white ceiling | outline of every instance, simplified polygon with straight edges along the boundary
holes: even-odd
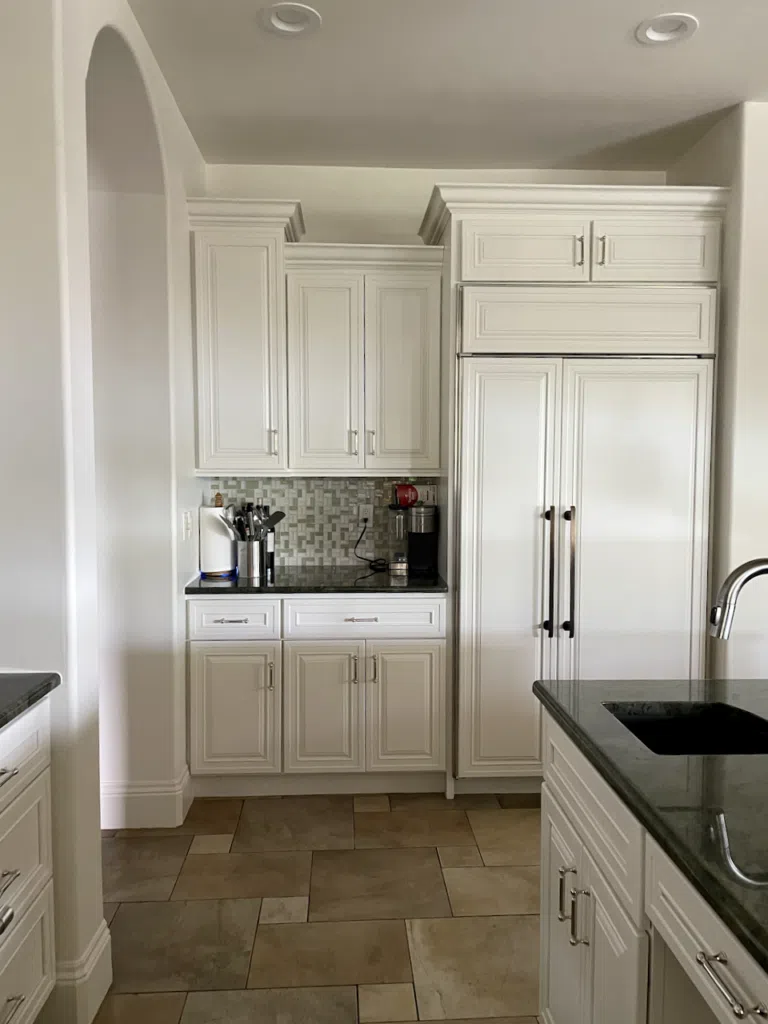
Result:
[[[420,167],[662,166],[708,125],[707,116],[744,99],[768,98],[768,4],[759,0],[629,0],[311,0],[323,16],[323,28],[315,34],[289,40],[263,32],[259,26],[260,0],[129,0],[186,119],[209,163],[307,164]],[[633,29],[642,20],[680,4],[700,18],[700,31],[686,43],[646,48],[634,42]],[[693,121],[679,133],[669,128]]]

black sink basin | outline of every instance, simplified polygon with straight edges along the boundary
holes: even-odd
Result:
[[[733,755],[768,754],[768,721],[752,713],[724,703],[684,702],[606,702],[603,706],[654,753],[665,755]]]

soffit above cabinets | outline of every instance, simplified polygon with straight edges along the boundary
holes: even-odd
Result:
[[[695,142],[723,111],[746,99],[763,100],[768,94],[764,41],[768,32],[768,6],[749,0],[697,0],[694,11],[701,24],[696,36],[677,46],[647,47],[634,40],[636,25],[660,11],[645,0],[549,0],[545,3],[493,0],[315,0],[323,26],[313,33],[289,40],[262,30],[261,0],[129,0],[185,119],[209,163],[469,168],[562,167],[665,169]]]

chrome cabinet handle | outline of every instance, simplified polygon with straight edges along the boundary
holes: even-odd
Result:
[[[371,659],[372,663],[372,671],[371,682],[374,684],[378,683],[378,656],[373,654]]]
[[[267,690],[272,691],[275,689],[274,676],[274,662],[269,661],[268,666],[268,685]]]
[[[352,449],[351,453],[354,457],[359,455],[359,433],[357,429],[349,431],[352,437]]]
[[[369,430],[370,440],[370,448],[369,455],[376,455],[376,430]]]
[[[15,915],[14,909],[6,905],[0,908],[0,935],[4,934],[14,921]]]
[[[353,670],[353,675],[350,683],[357,685],[359,683],[358,672],[358,655],[352,655],[351,658]]]
[[[222,617],[213,620],[214,624],[246,624],[250,621],[247,617],[243,618],[228,618]]]
[[[0,788],[19,774],[19,768],[8,769],[3,767],[0,771]]]
[[[347,623],[377,623],[379,620],[378,616],[374,617],[353,617],[345,617],[344,622]]]
[[[570,919],[571,914],[566,914],[565,909],[565,900],[566,878],[568,874],[576,874],[576,869],[572,867],[568,868],[561,866],[558,872],[559,877],[558,888],[558,921],[563,922]]]
[[[606,259],[607,237],[605,234],[597,237],[598,247],[598,253],[597,266],[606,266]]]
[[[4,1008],[4,1013],[0,1020],[0,1024],[10,1024],[14,1017],[25,1001],[25,996],[21,995],[15,995],[10,997],[5,1001]]]
[[[577,909],[579,896],[590,897],[590,891],[586,889],[582,889],[570,888],[571,901],[570,924],[570,933],[569,942],[572,947],[581,944],[586,946],[590,945],[588,939],[578,937]]]
[[[576,238],[578,257],[576,261],[576,266],[584,266],[585,262],[585,236],[582,234]]]
[[[271,439],[271,454],[278,457],[279,453],[278,437],[279,437],[277,429],[271,429],[269,432]]]
[[[548,579],[549,592],[548,603],[548,617],[544,620],[543,627],[551,640],[554,636],[555,626],[555,551],[556,539],[555,535],[556,527],[556,511],[555,506],[551,506],[544,514],[544,518],[550,523],[549,540],[549,556]]]
[[[728,965],[728,957],[722,953],[711,955],[703,951],[699,951],[696,956],[696,961],[703,969],[728,1004],[736,1018],[742,1019],[748,1016],[768,1017],[768,1009],[762,1004],[758,1004],[750,1009],[746,1008],[733,994],[714,968],[714,964]]]
[[[563,518],[570,523],[570,556],[569,579],[569,618],[562,623],[562,629],[568,632],[570,638],[573,639],[575,635],[575,611],[576,589],[576,507],[572,505],[563,514]]]
[[[0,897],[2,897],[21,875],[21,871],[15,869],[13,870],[4,870],[0,875]]]

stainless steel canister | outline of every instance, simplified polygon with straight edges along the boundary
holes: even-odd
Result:
[[[264,577],[264,548],[263,541],[255,540],[237,541],[237,568],[239,577],[245,579],[259,581]]]
[[[423,505],[421,506],[413,506],[407,509],[408,521],[408,532],[413,533],[431,533],[435,532],[436,526],[436,506],[432,505]]]

